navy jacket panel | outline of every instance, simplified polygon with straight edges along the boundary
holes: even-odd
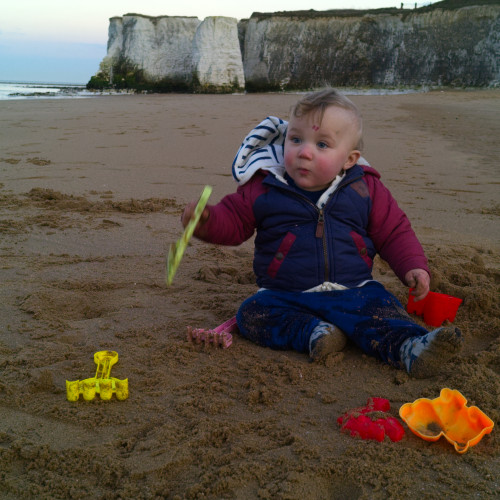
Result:
[[[298,191],[271,175],[266,176],[262,184],[269,189],[256,199],[253,207],[257,231],[255,242],[254,271],[257,277],[257,284],[263,288],[299,291],[308,289],[327,281],[335,282],[349,287],[354,286],[367,279],[371,279],[372,260],[376,253],[373,243],[366,232],[371,206],[370,197],[363,194],[369,191],[350,187],[354,183],[362,179],[364,174],[361,167],[355,166],[347,171],[346,176],[326,204],[321,210]]]

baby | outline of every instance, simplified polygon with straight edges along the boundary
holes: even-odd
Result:
[[[408,219],[380,179],[380,174],[361,157],[362,137],[362,116],[352,101],[331,88],[306,95],[292,109],[289,123],[270,116],[246,137],[233,163],[233,174],[239,185],[235,193],[227,195],[216,205],[205,208],[194,235],[207,242],[226,245],[239,245],[256,233],[253,267],[260,290],[244,301],[236,316],[241,335],[258,344],[276,349],[294,349],[300,352],[308,352],[312,360],[322,360],[330,353],[341,350],[348,338],[366,353],[396,367],[406,369],[411,376],[422,378],[437,374],[443,364],[460,350],[463,341],[459,328],[443,327],[429,332],[412,320],[398,300],[372,277],[373,259],[378,252],[404,284],[414,288],[415,300],[421,300],[429,293],[430,277],[426,257]],[[182,222],[185,227],[192,216],[196,202],[190,202],[183,213]]]

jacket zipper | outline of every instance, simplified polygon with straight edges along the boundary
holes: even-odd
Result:
[[[320,209],[319,213],[318,218],[315,235],[318,238],[322,238],[324,234],[324,214],[323,209]]]
[[[324,211],[322,207],[319,211],[316,229],[315,236],[322,239],[323,252],[324,262],[324,282],[328,281],[329,271],[329,267],[327,255],[327,250],[326,239],[324,233]]]

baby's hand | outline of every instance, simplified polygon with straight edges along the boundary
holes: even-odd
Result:
[[[424,299],[428,293],[430,289],[430,276],[425,270],[421,269],[414,269],[407,272],[405,276],[405,280],[407,284],[410,288],[414,288],[415,289],[411,292],[414,297],[414,300],[417,301]]]
[[[198,202],[196,201],[192,201],[187,204],[181,217],[181,222],[184,228],[185,228],[193,216]],[[198,224],[195,230],[199,229],[205,224],[209,217],[209,210],[205,207],[203,211]]]

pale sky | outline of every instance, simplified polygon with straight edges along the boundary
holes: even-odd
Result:
[[[86,83],[98,70],[100,62],[106,54],[109,18],[130,13],[135,13],[153,16],[194,16],[202,20],[208,16],[226,16],[240,19],[250,17],[253,12],[270,12],[314,9],[318,11],[333,9],[373,9],[385,7],[400,7],[401,0],[255,0],[246,2],[217,0],[188,0],[175,2],[171,0],[87,0],[83,1],[59,0],[6,0],[0,10],[0,81],[75,83]],[[418,0],[417,6],[433,3],[437,0]],[[405,8],[412,8],[415,3],[406,1]]]

